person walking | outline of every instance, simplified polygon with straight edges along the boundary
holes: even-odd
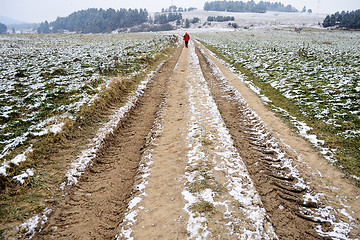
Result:
[[[183,40],[185,41],[185,45],[187,49],[188,47],[188,43],[190,39],[190,37],[187,32],[186,32],[183,38]]]

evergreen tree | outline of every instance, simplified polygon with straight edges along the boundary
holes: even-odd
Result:
[[[326,28],[331,26],[330,20],[330,16],[328,15],[327,15],[324,20],[323,23],[323,27],[325,27]]]
[[[71,14],[67,17],[58,17],[55,21],[50,24],[46,21],[45,23],[41,23],[38,29],[38,33],[46,33],[50,32],[50,25],[53,33],[59,33],[65,31],[75,32],[80,33],[100,33],[111,32],[119,28],[125,28],[132,27],[136,25],[139,25],[148,21],[148,13],[146,9],[130,9],[126,10],[126,9],[115,10],[110,8],[108,10],[91,8],[90,9],[78,11]]]
[[[44,21],[46,22],[40,24],[40,26],[37,30],[37,32],[41,34],[42,33],[49,33],[51,32],[48,21]]]
[[[154,23],[157,24],[164,24],[175,21],[183,19],[182,18],[182,14],[180,13],[169,13],[168,15],[166,14],[156,14],[155,16]]]
[[[154,23],[154,21],[152,17],[150,16],[148,20],[149,23],[152,24]]]
[[[192,22],[194,24],[199,22],[201,20],[197,17],[195,17],[191,20],[191,24]]]
[[[187,19],[185,21],[185,28],[189,28],[190,26],[190,21],[191,20]]]
[[[4,24],[0,23],[0,34],[6,34],[7,32],[7,26]]]
[[[323,27],[332,27],[336,26],[348,29],[360,29],[360,9],[355,11],[350,12],[346,12],[342,11],[341,13],[337,12],[331,15],[327,15],[324,20],[323,23]]]
[[[234,21],[235,19],[234,17],[230,16],[209,16],[207,19],[207,21],[225,22],[226,21]]]

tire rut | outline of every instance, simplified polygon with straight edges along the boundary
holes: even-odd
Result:
[[[277,234],[280,239],[324,239],[314,231],[315,226],[310,218],[301,213],[300,208],[302,207],[317,208],[316,204],[311,202],[305,203],[302,197],[305,192],[309,191],[294,175],[293,171],[287,167],[284,161],[293,159],[294,157],[291,153],[279,145],[278,141],[268,132],[262,122],[252,114],[245,102],[238,101],[235,92],[225,85],[223,81],[216,76],[202,52],[197,47],[196,51],[199,58],[202,70],[213,97],[222,116],[226,126],[229,130],[234,142],[234,144],[243,159],[261,197],[264,207],[268,214]]]
[[[40,233],[32,239],[113,239],[117,232],[116,229],[122,220],[134,187],[134,179],[137,173],[139,164],[143,150],[146,148],[146,138],[153,126],[159,106],[162,102],[167,88],[169,78],[180,55],[180,48],[178,48],[173,56],[162,66],[154,79],[150,81],[147,88],[134,107],[121,122],[112,136],[108,139],[90,167],[84,172],[78,184],[71,188],[64,198],[60,200],[49,218],[48,223]]]

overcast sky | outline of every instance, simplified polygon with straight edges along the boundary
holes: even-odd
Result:
[[[212,0],[0,0],[0,16],[5,16],[27,22],[42,22],[46,20],[53,21],[59,16],[64,17],[75,11],[90,8],[101,8],[105,9],[110,8],[118,9],[123,8],[145,8],[150,12],[160,11],[161,9],[171,5],[172,3],[177,6],[186,8],[191,7],[195,7],[199,9],[203,9],[204,3]],[[276,2],[280,2],[286,5],[290,4],[300,10],[305,6],[312,9],[314,13],[335,13],[336,11],[349,10],[349,11],[353,10],[360,9],[360,0],[266,0],[264,1]],[[259,2],[259,0],[254,1]]]

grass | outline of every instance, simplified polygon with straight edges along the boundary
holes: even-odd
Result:
[[[211,214],[216,212],[214,205],[212,203],[202,200],[199,202],[195,203],[191,205],[191,209],[193,212],[204,213]]]
[[[287,111],[291,116],[296,117],[298,121],[302,121],[312,128],[311,133],[308,134],[315,134],[320,139],[325,140],[326,145],[324,147],[332,149],[337,149],[335,156],[337,162],[334,164],[341,169],[349,176],[353,175],[359,177],[360,177],[360,137],[345,139],[335,133],[339,130],[331,126],[327,125],[322,121],[310,116],[304,116],[301,108],[293,101],[285,97],[276,89],[242,65],[235,62],[222,54],[217,48],[202,41],[204,45],[221,59],[233,66],[240,72],[246,76],[247,80],[252,82],[256,86],[261,89],[261,93],[268,97],[272,102],[267,105],[270,109],[279,107]],[[287,116],[283,115],[279,114],[290,127],[294,128]],[[356,119],[348,123],[344,125],[345,130],[350,124],[355,124],[360,120]],[[298,53],[304,57],[307,56],[305,49],[300,49]],[[356,185],[360,187],[360,180],[353,178],[351,178]]]
[[[129,77],[135,73],[144,71],[156,61],[155,57],[171,40],[172,36],[140,35],[133,34],[123,35],[97,35],[92,37],[81,35],[66,36],[61,34],[56,36],[44,35],[9,35],[1,39],[3,50],[0,54],[0,63],[2,67],[0,71],[0,80],[4,83],[0,90],[0,143],[1,155],[7,150],[11,151],[23,142],[16,141],[16,138],[32,138],[34,134],[40,133],[43,129],[42,123],[52,117],[56,117],[60,120],[65,117],[75,118],[81,104],[85,104],[98,92],[98,87],[105,82],[105,78],[113,76],[120,76]],[[1,160],[7,157],[1,156]]]
[[[24,146],[20,147],[10,154],[9,159],[24,151],[27,145],[32,144],[33,152],[28,154],[25,162],[21,162],[18,166],[12,166],[7,169],[7,178],[0,174],[0,236],[5,234],[5,230],[9,230],[33,215],[41,213],[46,206],[45,199],[55,199],[59,197],[59,187],[61,183],[65,181],[65,174],[67,167],[87,145],[101,123],[106,121],[113,108],[121,106],[129,93],[136,88],[139,83],[144,79],[148,72],[152,71],[175,50],[176,44],[175,40],[167,45],[152,61],[146,59],[141,61],[146,61],[147,70],[130,78],[124,78],[119,74],[113,78],[109,88],[103,89],[99,97],[90,105],[83,105],[75,120],[67,119],[60,133],[56,134],[48,134],[27,141]],[[25,184],[21,184],[12,178],[28,168],[35,168],[35,175],[25,180]],[[63,101],[67,101],[68,95],[60,95],[59,104]],[[103,82],[98,80],[97,85]]]

